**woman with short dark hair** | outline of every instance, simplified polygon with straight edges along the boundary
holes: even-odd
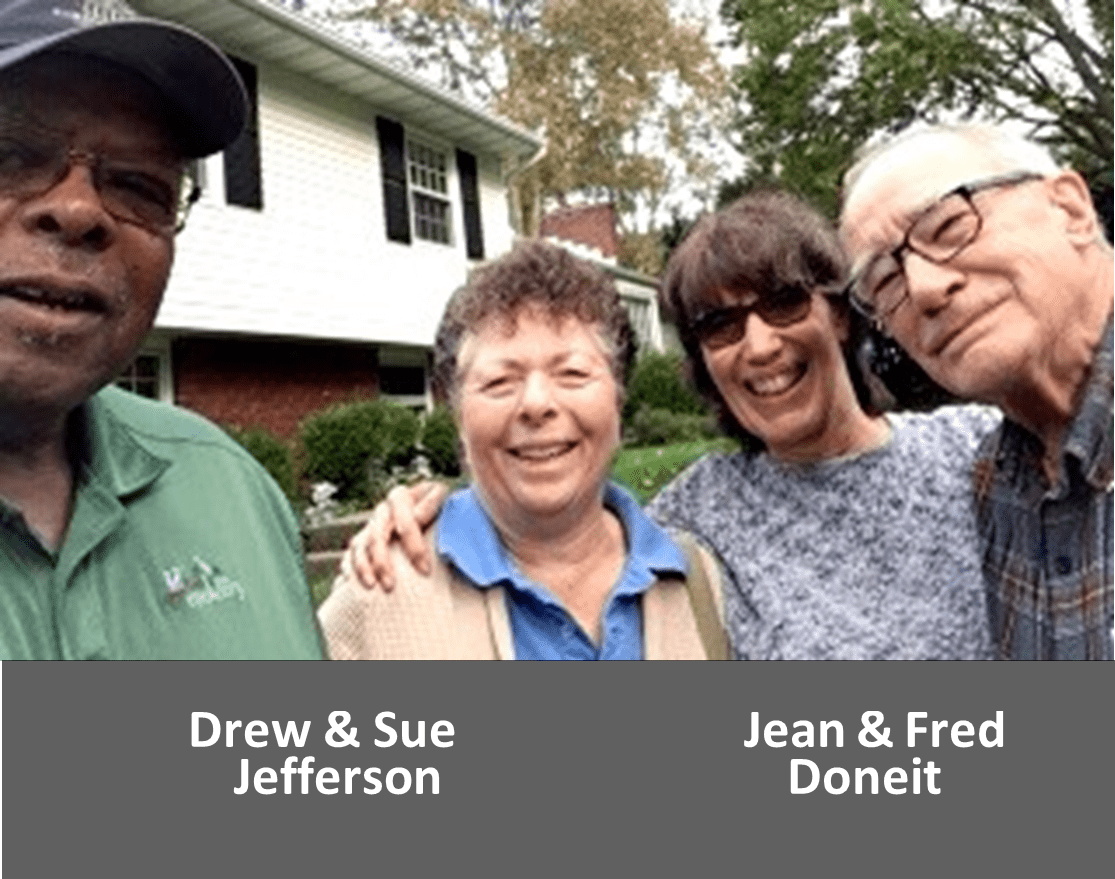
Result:
[[[695,382],[717,409],[726,431],[740,438],[744,449],[733,455],[712,455],[696,463],[660,492],[647,510],[659,522],[688,530],[717,555],[725,571],[727,622],[735,653],[742,658],[986,659],[989,639],[970,497],[971,468],[979,438],[993,427],[999,417],[979,407],[946,407],[929,414],[881,414],[873,407],[854,353],[866,327],[843,291],[848,266],[831,226],[807,204],[783,192],[756,192],[699,221],[670,258],[662,291],[673,311]]]
[[[730,336],[738,329],[724,313],[705,307],[718,290],[762,290],[764,306],[776,322],[807,314],[814,290],[822,295],[848,338],[841,344],[846,370],[858,406],[852,407],[851,418],[879,415],[865,376],[857,361],[856,350],[870,328],[865,318],[851,308],[843,287],[848,271],[847,260],[829,223],[804,202],[780,190],[758,191],[737,201],[733,206],[698,220],[672,255],[662,285],[662,297],[672,316],[688,360],[691,381],[713,407],[724,433],[739,440],[744,450],[758,451],[766,446],[762,439],[749,431],[732,412],[710,374],[701,345],[706,335]],[[709,328],[709,315],[719,326]]]

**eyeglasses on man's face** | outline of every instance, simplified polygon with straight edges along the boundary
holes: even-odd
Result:
[[[0,135],[0,194],[20,200],[34,198],[50,190],[67,176],[74,163],[84,164],[89,170],[105,211],[117,219],[140,226],[159,235],[171,235],[183,227],[190,208],[200,194],[195,182],[184,170],[182,162],[166,160],[147,155],[129,156],[73,149],[63,134],[36,127],[15,127],[7,125]]]
[[[1044,176],[1035,172],[1017,171],[962,185],[952,190],[922,212],[910,225],[901,243],[895,248],[876,257],[863,272],[854,277],[850,286],[851,302],[855,308],[878,325],[884,323],[898,311],[909,297],[909,287],[904,265],[906,251],[912,252],[935,264],[943,264],[954,258],[977,238],[982,227],[983,219],[972,197],[982,191],[1040,179]]]
[[[814,290],[804,285],[790,284],[762,294],[750,302],[709,310],[696,317],[692,325],[692,331],[701,345],[713,351],[739,342],[745,335],[748,315],[755,313],[769,326],[784,328],[804,320],[811,311]],[[817,290],[824,295],[840,295],[843,290]]]

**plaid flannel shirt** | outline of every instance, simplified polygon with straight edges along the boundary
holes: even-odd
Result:
[[[1064,437],[1059,481],[1050,486],[1042,470],[1043,444],[1032,434],[1009,420],[984,440],[977,459],[974,482],[977,521],[981,539],[993,643],[1000,659],[1112,659],[1113,593],[1113,437],[1112,323],[1109,319],[1077,414]]]

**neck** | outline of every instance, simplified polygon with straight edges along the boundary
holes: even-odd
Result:
[[[19,510],[28,526],[49,549],[59,546],[69,520],[73,477],[67,446],[67,413],[48,415],[40,413],[13,413],[0,411],[0,497]]]
[[[885,443],[890,434],[889,424],[884,417],[867,415],[858,405],[844,417],[832,421],[823,435],[810,442],[800,443],[788,448],[768,448],[770,455],[777,460],[793,464],[807,464],[864,454],[878,448]]]
[[[512,529],[499,528],[506,547],[524,574],[549,588],[590,636],[599,642],[601,612],[625,561],[626,551],[623,527],[614,515],[599,502],[589,513],[578,517],[563,528],[556,529],[543,523],[530,527],[523,523]]]
[[[584,515],[560,530],[549,528],[545,523],[533,527],[525,523],[511,529],[499,528],[502,538],[516,560],[522,565],[547,564],[554,560],[569,562],[578,560],[598,551],[608,543],[606,536],[606,523],[615,517],[601,504],[588,514]]]
[[[1083,393],[1091,374],[1091,366],[1112,312],[1112,295],[1113,277],[1111,259],[1097,269],[1091,288],[1095,292],[1087,300],[1072,326],[1058,336],[1056,348],[1043,357],[1035,356],[1028,366],[996,402],[1007,415],[1037,436],[1044,446],[1046,469],[1053,478],[1059,469],[1058,461],[1065,432],[1078,411]]]

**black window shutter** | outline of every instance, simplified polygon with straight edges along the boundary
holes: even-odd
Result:
[[[249,98],[249,112],[245,127],[237,139],[224,150],[224,157],[226,203],[258,209],[263,207],[259,127],[257,72],[255,65],[234,57],[232,61],[245,84]]]
[[[484,248],[480,206],[477,165],[476,157],[470,153],[459,149],[455,151],[460,185],[466,243],[467,257],[474,259],[484,259]]]
[[[404,128],[401,124],[377,115],[376,125],[379,142],[384,195],[384,205],[387,240],[410,244],[411,236],[407,192],[407,177]]]

